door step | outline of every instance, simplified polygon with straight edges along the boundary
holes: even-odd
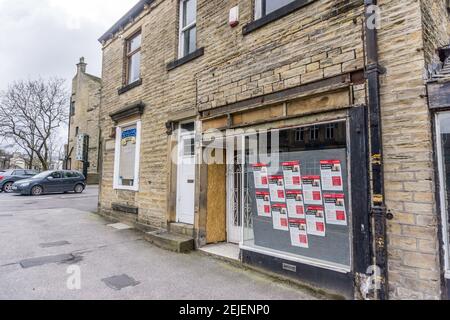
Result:
[[[179,235],[188,236],[194,238],[194,227],[195,226],[182,223],[170,223],[168,228],[170,233]]]
[[[170,233],[164,230],[156,231],[145,233],[145,239],[149,242],[160,248],[171,251],[179,253],[188,253],[194,250],[195,248],[194,242],[194,238],[189,236]]]

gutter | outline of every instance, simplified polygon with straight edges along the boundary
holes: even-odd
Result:
[[[380,74],[384,73],[384,69],[379,64],[377,28],[369,26],[367,22],[373,20],[373,12],[372,8],[377,5],[377,0],[365,0],[365,41],[367,62],[365,75],[368,82],[368,116],[370,128],[370,145],[372,177],[372,196],[371,207],[373,238],[373,262],[375,267],[373,277],[376,277],[377,286],[374,290],[375,298],[379,300],[388,300],[388,266],[387,243],[387,219],[393,219],[392,214],[387,212],[385,201],[384,172],[383,159],[382,128],[380,96]]]
[[[140,0],[137,4],[120,19],[103,35],[97,40],[101,43],[107,41],[112,38],[116,33],[124,28],[127,24],[131,22],[142,13],[147,6],[154,2],[154,0]]]

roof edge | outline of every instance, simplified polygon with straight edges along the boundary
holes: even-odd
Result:
[[[114,34],[127,25],[130,21],[134,19],[141,14],[147,4],[148,5],[155,1],[153,0],[141,0],[130,10],[111,27],[106,33],[101,36],[98,40],[101,43],[110,39],[114,36]]]

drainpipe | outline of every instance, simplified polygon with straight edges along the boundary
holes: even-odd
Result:
[[[385,203],[384,178],[383,167],[381,114],[380,103],[380,85],[379,76],[384,72],[383,68],[379,65],[377,28],[369,25],[367,22],[373,20],[373,6],[377,6],[377,0],[365,0],[365,27],[366,65],[366,77],[368,84],[368,117],[370,125],[370,145],[372,177],[372,196],[371,207],[373,238],[373,246],[374,264],[376,268],[374,276],[378,277],[378,285],[375,291],[375,298],[381,300],[388,300],[388,285],[387,240],[386,229],[387,211]]]

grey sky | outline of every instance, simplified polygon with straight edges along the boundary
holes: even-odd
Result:
[[[70,81],[76,71],[75,66],[80,56],[84,56],[88,64],[88,72],[99,76],[101,72],[101,48],[97,40],[108,28],[138,2],[137,0],[0,0],[0,29],[2,34],[0,44],[0,90],[6,89],[8,84],[15,80],[40,77],[62,77]]]

